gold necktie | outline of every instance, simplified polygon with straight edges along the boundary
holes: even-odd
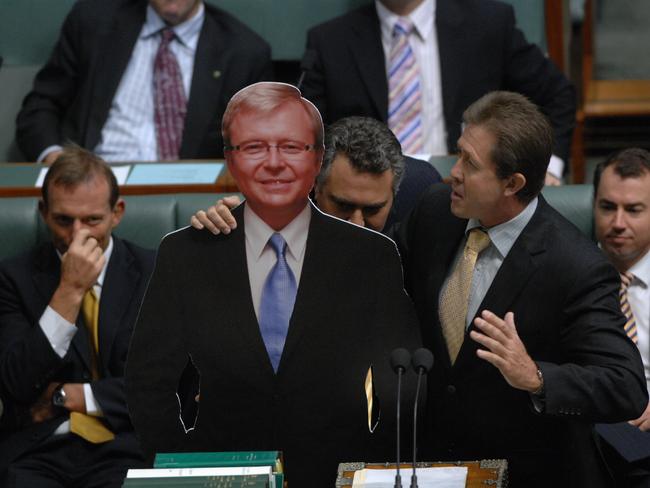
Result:
[[[629,338],[636,344],[638,340],[636,323],[634,315],[628,300],[627,291],[634,277],[633,273],[624,272],[620,273],[621,281],[621,285],[619,293],[619,297],[621,310],[626,319],[624,329]]]
[[[85,324],[88,330],[91,353],[91,372],[93,380],[99,379],[99,347],[98,328],[99,302],[93,288],[86,292],[83,298],[82,305],[82,312]],[[71,412],[70,417],[70,431],[92,443],[101,443],[109,441],[115,438],[114,434],[97,418],[89,415],[77,412]]]
[[[480,252],[490,244],[490,239],[487,233],[475,227],[470,232],[463,253],[458,260],[452,274],[442,295],[439,315],[443,332],[452,364],[454,364],[464,339],[471,281],[477,258]]]

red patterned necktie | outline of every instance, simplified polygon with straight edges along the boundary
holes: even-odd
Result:
[[[163,160],[178,160],[187,106],[180,69],[175,55],[170,49],[170,44],[175,36],[174,31],[170,28],[166,28],[161,31],[161,41],[154,62],[153,80],[154,90],[154,118],[158,149],[158,159]]]

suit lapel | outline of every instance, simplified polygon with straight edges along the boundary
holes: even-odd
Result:
[[[218,263],[219,269],[214,271],[213,276],[227,276],[229,280],[227,305],[230,309],[229,314],[236,326],[236,330],[232,333],[231,340],[241,342],[241,347],[235,349],[244,351],[250,350],[254,361],[258,363],[258,371],[266,376],[268,381],[272,381],[275,374],[262,337],[253,304],[246,253],[245,234],[244,203],[233,210],[233,214],[238,224],[238,229],[229,235],[229,247],[223,254],[228,259],[218,261],[213,259],[207,261]],[[217,310],[214,316],[220,316],[223,311]]]
[[[116,333],[120,327],[123,318],[134,295],[136,286],[140,278],[140,273],[132,266],[133,258],[122,241],[113,236],[114,247],[108,264],[100,298],[99,315],[99,338],[100,362],[103,368],[103,373],[107,370]]]
[[[462,34],[460,27],[463,21],[462,11],[455,0],[437,0],[436,7],[436,29],[438,42],[442,96],[444,116],[445,121],[453,120],[453,109],[456,105],[463,77],[466,73],[466,67],[465,60],[460,47],[462,40]]]
[[[478,314],[483,310],[488,310],[502,318],[510,311],[519,294],[530,278],[537,270],[537,262],[535,257],[545,251],[545,237],[548,224],[541,216],[546,210],[546,204],[540,194],[537,210],[512,247],[498,271],[478,310]],[[478,344],[467,337],[460,350],[456,365],[460,366],[470,357],[474,357]],[[468,329],[474,329],[473,320]]]
[[[206,135],[204,128],[209,126],[209,122],[218,112],[220,99],[223,95],[222,84],[230,64],[229,47],[226,39],[213,17],[206,11],[202,28],[196,50],[192,81],[188,102],[188,107],[180,152],[181,158],[197,153],[200,143]],[[220,138],[220,134],[214,134],[210,137]],[[236,59],[231,62],[236,63]]]
[[[117,89],[130,60],[133,49],[145,19],[147,1],[131,1],[123,6],[117,13],[113,23],[107,34],[95,59],[98,64],[98,68],[94,74],[97,78],[93,95],[85,141],[87,147],[93,147],[99,139],[101,130],[106,120]]]
[[[359,13],[357,21],[353,28],[354,36],[348,46],[357,64],[360,77],[365,85],[380,118],[385,122],[387,121],[388,103],[388,86],[386,76],[385,60],[383,48],[379,20],[373,3]]]

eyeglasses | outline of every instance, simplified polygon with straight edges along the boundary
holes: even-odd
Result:
[[[243,154],[246,158],[253,160],[264,158],[271,148],[277,149],[280,154],[289,159],[299,159],[306,151],[316,150],[317,146],[314,144],[308,144],[292,141],[283,142],[276,145],[271,145],[263,141],[252,141],[237,145],[224,147],[224,151],[238,151]]]

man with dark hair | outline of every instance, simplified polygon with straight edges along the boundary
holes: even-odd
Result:
[[[422,446],[428,459],[468,459],[507,458],[511,487],[605,487],[611,485],[592,438],[592,423],[620,421],[640,416],[648,401],[641,361],[623,330],[625,320],[618,305],[619,277],[594,244],[547,204],[540,192],[552,145],[552,129],[540,111],[522,95],[506,92],[491,92],[472,104],[464,113],[465,128],[458,142],[460,157],[451,172],[451,188],[439,185],[430,188],[401,227],[399,243],[405,274],[405,284],[419,314],[424,344],[432,348],[437,359],[429,376],[427,437]]]
[[[568,158],[576,108],[575,94],[571,83],[537,46],[528,42],[517,27],[512,5],[490,0],[377,0],[308,30],[304,62],[309,66],[303,84],[304,96],[314,102],[321,112],[326,123],[354,115],[373,117],[386,123],[397,134],[405,154],[444,154],[456,152],[456,143],[462,131],[461,122],[463,111],[484,94],[493,90],[508,90],[528,96],[550,119],[555,133],[554,156],[549,167],[549,182],[558,183]]]
[[[331,215],[379,232],[390,233],[414,205],[420,195],[431,185],[441,181],[440,175],[429,163],[403,156],[399,142],[385,124],[368,117],[347,117],[328,126],[325,132],[325,147],[321,169],[317,177],[314,192],[316,205],[323,211]],[[205,211],[198,211],[190,222],[198,229],[205,227],[214,232],[229,232],[233,219],[228,209],[240,204],[238,197],[227,197]]]
[[[119,198],[117,182],[110,168],[97,156],[77,146],[67,146],[46,175],[39,204],[41,215],[51,234],[52,240],[24,254],[0,263],[0,384],[5,410],[0,427],[0,484],[4,487],[120,487],[127,469],[144,462],[126,408],[123,377],[126,354],[139,305],[153,266],[153,253],[110,235],[124,215],[124,201]]]
[[[597,165],[594,176],[594,220],[596,237],[603,251],[619,273],[621,278],[620,305],[626,319],[625,332],[637,346],[644,364],[646,383],[650,387],[650,154],[647,150],[637,148],[629,148],[616,153],[603,162]],[[612,461],[619,478],[617,486],[634,487],[648,486],[650,478],[650,466],[647,458],[629,464],[612,452]],[[650,446],[650,403],[642,415],[629,422],[645,434],[635,436],[640,445]]]
[[[415,313],[403,289],[399,259],[393,242],[383,236],[325,215],[310,204],[308,196],[322,163],[323,129],[318,111],[294,86],[278,83],[257,83],[238,92],[229,103],[222,122],[227,166],[247,200],[232,212],[240,225],[226,236],[185,228],[166,236],[160,245],[156,267],[142,305],[129,354],[126,381],[132,419],[146,453],[177,451],[283,450],[289,486],[321,488],[333,486],[338,463],[349,459],[382,460],[391,458],[394,433],[395,378],[387,359],[391,350],[399,346],[412,350],[420,343]],[[200,405],[195,427],[187,431],[179,420],[177,385],[189,357],[200,375]],[[372,388],[381,402],[381,422],[375,427],[372,413],[377,411]]]
[[[64,142],[70,140],[94,152],[107,161],[144,161],[220,157],[223,147],[219,127],[227,101],[239,88],[271,76],[270,48],[264,40],[228,13],[200,0],[83,0],[75,3],[65,21],[58,41],[49,60],[36,76],[32,91],[26,96],[16,122],[16,142],[28,159],[49,164],[56,159]]]
[[[403,155],[398,140],[385,124],[368,117],[346,117],[327,127],[326,131],[323,164],[316,180],[315,191],[316,203],[321,210],[335,216],[377,231],[389,231],[404,218],[422,192],[431,185],[441,181],[440,174],[428,163]]]

